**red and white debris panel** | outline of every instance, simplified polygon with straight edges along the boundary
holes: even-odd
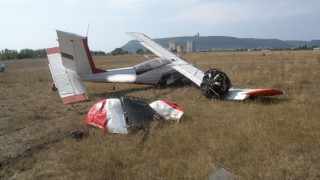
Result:
[[[181,107],[174,103],[168,100],[159,100],[150,104],[150,105],[156,112],[162,116],[167,120],[174,120],[179,122],[180,119],[184,113],[184,111]]]
[[[138,99],[127,97],[122,97],[119,99],[113,98],[100,101],[92,106],[88,113],[87,117],[86,124],[96,127],[104,131],[107,131],[113,133],[126,134],[135,128],[135,126],[157,120],[162,119],[179,121],[184,112],[182,108],[174,103],[170,101],[166,100],[159,100],[152,103],[150,105],[143,101]],[[156,118],[160,116],[163,118]]]

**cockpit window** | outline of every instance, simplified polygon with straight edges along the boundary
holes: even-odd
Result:
[[[137,75],[142,74],[151,70],[162,66],[167,64],[171,63],[170,60],[166,59],[157,58],[153,59],[152,59],[142,63],[138,64],[135,66],[134,67],[136,71],[136,73]]]

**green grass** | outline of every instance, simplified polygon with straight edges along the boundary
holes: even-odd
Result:
[[[0,146],[0,162],[12,162],[1,167],[0,178],[5,179],[169,179],[206,179],[208,175],[222,168],[236,175],[238,179],[320,179],[320,110],[319,76],[320,64],[320,51],[271,51],[269,52],[219,52],[183,54],[182,57],[190,62],[195,62],[200,69],[218,68],[226,72],[235,88],[275,88],[287,91],[285,95],[269,98],[261,98],[242,101],[226,101],[212,100],[201,97],[198,87],[192,85],[160,89],[144,85],[108,83],[84,83],[92,101],[73,105],[64,105],[56,92],[51,92],[51,78],[46,59],[37,60],[3,61],[6,66],[6,73],[0,73]],[[92,105],[103,98],[118,98],[122,96],[134,96],[150,102],[160,99],[168,99],[178,104],[186,111],[180,123],[163,124],[153,123],[146,140],[138,145],[142,133],[140,131],[124,135],[106,133],[85,125],[86,115]],[[103,69],[131,66],[144,61],[145,57],[136,55],[95,57],[96,66]],[[73,130],[85,130],[89,132],[88,136],[79,141],[71,138],[68,134]],[[25,152],[30,147],[32,152]],[[115,90],[109,90],[114,86]]]

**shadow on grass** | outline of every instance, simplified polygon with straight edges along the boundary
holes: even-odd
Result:
[[[273,97],[261,96],[250,96],[249,98],[244,101],[244,103],[249,103],[247,102],[253,103],[251,102],[265,105],[269,105],[280,104],[284,102],[288,102],[289,100],[289,99]]]
[[[197,86],[191,83],[177,83],[173,85],[168,87],[164,86],[156,85],[151,85],[148,87],[134,88],[122,90],[117,90],[117,88],[113,89],[105,89],[105,91],[101,93],[91,93],[89,94],[91,98],[97,98],[99,99],[104,98],[108,98],[110,97],[115,98],[119,98],[123,96],[127,96],[128,94],[137,92],[142,91],[148,91],[151,89],[158,90],[177,89],[181,88],[181,91],[183,87],[193,87],[191,86],[197,87]],[[166,93],[162,94],[163,96],[171,92],[166,92],[168,93]],[[141,99],[144,100],[148,100],[146,99]],[[199,93],[200,95],[200,90]]]
[[[110,97],[115,98],[119,98],[123,96],[125,96],[130,93],[133,93],[139,91],[147,91],[155,87],[151,86],[150,87],[136,88],[129,89],[123,90],[118,90],[118,92],[115,88],[115,90],[106,89],[105,92],[101,93],[90,93],[90,96],[96,98],[100,99],[101,98],[106,98]]]

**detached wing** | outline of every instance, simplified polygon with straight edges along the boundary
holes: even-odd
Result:
[[[138,42],[146,48],[148,49],[161,58],[166,58],[170,60],[175,66],[172,67],[179,72],[192,81],[200,87],[200,85],[202,82],[204,76],[204,72],[198,68],[178,57],[168,50],[164,48],[144,34],[135,32],[131,32],[127,34],[129,34],[133,37],[138,40]],[[225,97],[225,99],[232,100],[243,100],[249,97],[250,96],[268,96],[279,95],[285,93],[280,90],[272,89],[235,89],[231,88],[228,93]]]
[[[138,42],[146,48],[148,49],[161,58],[165,58],[170,60],[175,66],[173,66],[173,68],[189,79],[200,87],[204,74],[204,72],[198,68],[178,57],[172,53],[168,50],[164,48],[157,43],[155,42],[147,36],[141,33],[134,32],[130,32],[127,34],[129,34],[133,37],[138,40]]]

